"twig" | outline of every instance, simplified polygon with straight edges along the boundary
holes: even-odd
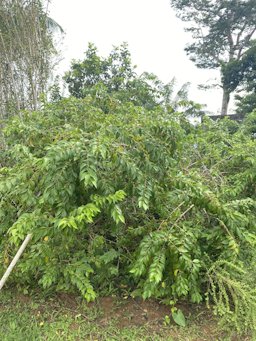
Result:
[[[187,213],[194,207],[194,204],[193,204],[184,212],[183,212],[181,216],[175,221],[173,225],[177,224],[186,214]]]

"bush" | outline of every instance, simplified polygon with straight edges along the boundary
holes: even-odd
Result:
[[[250,289],[254,280],[243,285],[241,290],[229,283],[241,282],[241,276],[232,271],[241,267],[245,279],[247,270],[251,267],[256,242],[255,233],[255,142],[239,131],[230,133],[228,127],[210,121],[194,128],[178,112],[170,116],[161,107],[151,111],[108,98],[109,114],[104,114],[92,97],[81,99],[70,98],[48,105],[40,111],[11,120],[4,132],[5,143],[2,151],[4,163],[0,171],[0,180],[1,272],[6,267],[18,246],[30,231],[34,237],[12,277],[12,283],[33,287],[39,285],[46,290],[67,291],[78,291],[89,301],[95,299],[96,295],[104,295],[128,287],[132,295],[160,298],[168,302],[184,298],[200,303],[206,295],[213,298],[217,313],[224,312],[221,299],[218,295],[225,286],[225,303],[231,316],[238,316],[235,297],[247,296],[239,303],[243,308],[243,318],[237,320],[249,326],[255,315],[255,291]],[[230,282],[223,284],[223,274],[230,276]]]

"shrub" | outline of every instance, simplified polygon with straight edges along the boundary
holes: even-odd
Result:
[[[47,290],[66,291],[78,291],[89,301],[95,297],[128,287],[132,295],[161,298],[167,302],[186,298],[198,303],[204,299],[205,294],[212,298],[217,312],[223,314],[223,304],[228,307],[228,320],[250,324],[255,310],[247,307],[255,303],[255,291],[250,289],[254,280],[243,284],[233,269],[242,269],[244,278],[251,265],[255,250],[255,191],[253,185],[255,181],[255,141],[238,131],[230,133],[224,126],[210,121],[198,127],[192,127],[178,112],[170,116],[161,107],[151,111],[109,98],[107,104],[111,113],[107,115],[96,105],[94,98],[66,99],[46,106],[41,111],[25,115],[23,119],[14,118],[5,129],[4,165],[0,170],[0,180],[1,272],[7,266],[17,247],[30,231],[34,237],[12,277],[12,282],[20,285],[39,286]],[[243,319],[238,316],[237,299],[241,308]]]

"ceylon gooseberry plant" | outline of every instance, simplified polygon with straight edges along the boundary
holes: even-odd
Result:
[[[102,295],[128,287],[132,295],[137,295],[145,298],[154,297],[170,302],[185,298],[198,303],[205,299],[214,306],[215,312],[242,331],[251,329],[255,326],[256,294],[253,284],[255,279],[253,264],[256,243],[255,224],[255,180],[256,154],[255,141],[241,129],[230,133],[228,122],[215,123],[206,120],[195,128],[179,113],[170,114],[159,107],[151,111],[109,98],[106,103],[109,107],[107,116],[97,105],[94,99],[87,97],[83,99],[64,99],[56,103],[48,104],[40,111],[24,114],[23,118],[13,118],[4,129],[0,175],[0,223],[1,273],[6,268],[18,246],[28,233],[33,233],[33,239],[10,280],[17,285],[33,287],[38,285],[46,290],[79,292],[88,301],[94,300],[97,295]]]

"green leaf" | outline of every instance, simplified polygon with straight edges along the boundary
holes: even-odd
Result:
[[[125,223],[125,219],[122,213],[122,212],[121,208],[117,205],[114,205],[114,206],[111,211],[111,215],[116,224],[123,223],[123,224]]]
[[[173,311],[172,314],[173,319],[176,324],[182,327],[185,327],[186,326],[186,322],[185,317],[183,313],[179,308],[177,311]]]

